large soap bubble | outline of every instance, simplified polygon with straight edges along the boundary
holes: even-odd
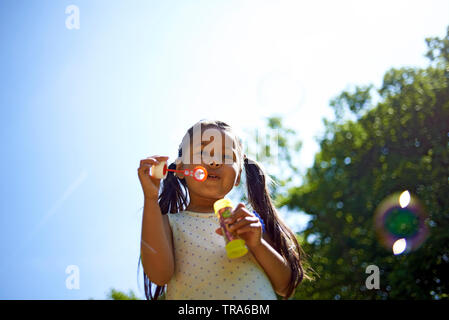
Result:
[[[427,214],[424,208],[416,197],[411,195],[407,190],[403,192],[391,195],[382,201],[377,208],[374,217],[374,223],[377,234],[381,244],[396,255],[416,250],[424,242],[428,235],[428,227],[426,223]]]

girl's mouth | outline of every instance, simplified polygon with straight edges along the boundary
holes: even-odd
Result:
[[[209,180],[219,180],[220,178],[220,177],[213,175],[208,175],[207,178]]]

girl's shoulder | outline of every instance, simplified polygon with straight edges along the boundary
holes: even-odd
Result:
[[[168,213],[164,215],[169,222],[172,227],[174,225],[172,224],[181,223],[187,219],[185,218],[188,218],[184,212],[185,211],[179,211],[181,212],[173,213]]]
[[[166,216],[169,220],[173,220],[177,219],[182,218],[183,214],[183,211],[175,213],[167,213],[163,216]]]

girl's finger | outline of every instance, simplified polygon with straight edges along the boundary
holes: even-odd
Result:
[[[138,172],[144,172],[149,171],[149,166],[148,166],[142,165],[144,166],[140,166],[138,169]]]
[[[141,160],[140,165],[142,167],[147,167],[149,168],[153,166],[153,165],[157,165],[161,163],[161,162],[157,160],[152,158],[147,158],[149,159],[145,159]]]
[[[252,223],[244,227],[237,230],[236,232],[237,234],[241,234],[249,232],[253,232],[257,230],[260,230],[261,226],[261,223],[259,222],[257,223]]]
[[[140,162],[142,166],[143,163],[157,164],[163,161],[169,160],[167,159],[170,157],[166,156],[151,156],[153,157],[147,157],[146,159],[142,159]]]
[[[149,173],[150,169],[152,166],[152,164],[144,163],[142,163],[138,169],[138,173],[139,172],[146,174]]]
[[[242,219],[231,225],[229,227],[230,232],[234,232],[234,231],[246,226],[250,224],[259,222],[259,220],[257,217],[253,217],[247,216]]]
[[[149,165],[158,164],[159,162],[155,159],[151,158],[147,158],[147,159],[140,160],[140,166]]]
[[[234,210],[230,218],[225,219],[225,222],[231,224],[235,222],[241,218],[243,218],[247,216],[254,216],[253,214],[248,211],[243,203],[239,203]]]
[[[162,156],[156,155],[151,157],[153,158],[159,161],[159,162],[168,160],[170,158],[167,156]]]

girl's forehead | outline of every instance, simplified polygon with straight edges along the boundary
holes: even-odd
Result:
[[[202,130],[201,135],[195,135],[186,140],[184,138],[182,147],[191,147],[192,149],[196,149],[210,144],[213,145],[220,146],[223,148],[233,148],[231,149],[237,148],[237,140],[235,135],[230,132],[226,131],[216,128],[206,128]]]
[[[202,136],[201,141],[194,141],[195,139],[192,142],[194,147],[196,147],[203,146],[211,144],[217,144],[218,146],[220,143],[223,147],[232,148],[235,146],[235,139],[234,135],[233,135],[228,132],[226,132],[213,128],[210,129],[206,129],[202,134]]]

